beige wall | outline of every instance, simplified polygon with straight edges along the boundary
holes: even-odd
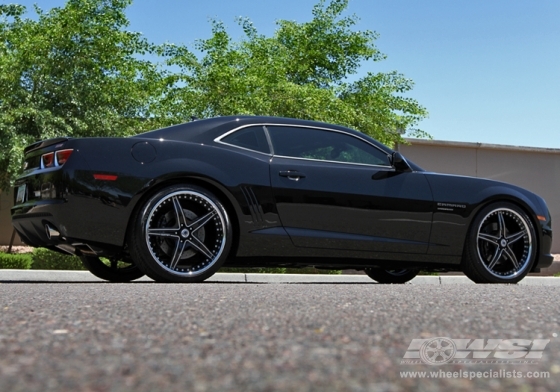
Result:
[[[514,184],[532,191],[540,195],[546,200],[552,214],[553,224],[560,221],[560,188],[559,184],[560,174],[560,149],[545,149],[482,144],[478,143],[465,143],[428,140],[408,139],[410,145],[399,145],[399,150],[408,158],[427,170],[447,173],[489,178]],[[13,201],[13,193],[0,193],[0,245],[8,245],[12,232],[10,216],[10,211]],[[560,235],[555,235],[553,243],[553,253],[560,253]],[[20,243],[16,235],[16,244]]]
[[[0,192],[0,245],[9,245],[13,229],[12,224],[11,226],[10,210],[13,205],[13,194],[5,192]],[[14,242],[14,245],[20,245],[21,243],[19,236],[16,235]]]
[[[487,178],[514,184],[529,190],[539,195],[545,199],[551,212],[554,231],[555,223],[560,222],[560,149],[552,149],[520,147],[474,143],[466,143],[411,139],[407,139],[410,145],[399,145],[399,151],[405,156],[427,170],[445,173]],[[556,235],[553,239],[553,253],[560,253],[560,236]]]

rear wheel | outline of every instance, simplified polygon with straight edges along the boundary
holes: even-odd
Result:
[[[96,256],[81,256],[80,258],[84,267],[90,271],[94,275],[101,279],[113,282],[127,282],[141,278],[144,274],[136,265],[130,262],[119,260],[107,260],[105,261]]]
[[[490,205],[480,211],[473,223],[466,240],[463,261],[463,272],[472,280],[477,283],[517,283],[526,276],[535,260],[537,247],[535,230],[531,221],[525,212],[514,204],[504,202]]]
[[[201,282],[213,275],[221,267],[227,256],[232,242],[231,225],[226,211],[217,198],[206,189],[192,185],[175,185],[163,189],[147,200],[135,219],[129,238],[129,246],[131,254],[145,274],[159,282]]]
[[[368,276],[379,283],[388,284],[400,284],[405,283],[411,280],[418,275],[418,270],[403,269],[395,270],[385,270],[377,268],[369,268],[364,270]]]

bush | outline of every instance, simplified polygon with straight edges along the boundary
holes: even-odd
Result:
[[[32,257],[28,254],[14,254],[0,253],[0,269],[30,269],[32,264]]]
[[[32,265],[32,269],[41,270],[83,270],[85,269],[79,257],[65,254],[47,249],[43,248],[35,248],[32,254],[33,263]]]

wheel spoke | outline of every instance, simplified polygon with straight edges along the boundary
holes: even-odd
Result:
[[[499,243],[500,238],[489,234],[483,233],[479,233],[478,235],[478,239],[486,241],[496,245],[500,244]]]
[[[230,231],[227,221],[227,214],[211,195],[207,195],[203,190],[191,189],[187,186],[172,185],[166,190],[155,196],[146,204],[147,218],[141,217],[144,224],[143,232],[149,254],[154,264],[154,275],[161,273],[161,280],[166,273],[165,280],[177,281],[202,279],[205,273],[214,271],[228,249]]]
[[[503,238],[506,234],[506,227],[505,222],[502,211],[501,211],[499,212],[498,213],[499,231],[499,236]]]
[[[175,269],[180,259],[187,244],[186,240],[182,242],[178,240],[177,240],[172,260],[170,261],[170,265],[168,266],[172,269]]]
[[[195,233],[201,228],[216,215],[216,211],[212,211],[205,215],[188,225],[188,229],[192,232],[190,233]]]
[[[517,269],[519,268],[519,263],[514,253],[508,245],[504,250],[506,254],[513,264],[514,268]]]
[[[156,236],[167,237],[179,238],[179,235],[177,233],[177,228],[158,228],[156,229],[148,229],[148,235]]]
[[[182,207],[177,196],[175,196],[172,198],[175,214],[176,214],[177,222],[177,226],[181,228],[181,225],[187,226],[187,221]]]
[[[488,266],[489,269],[492,270],[500,259],[503,253],[503,249],[502,249],[499,247],[497,247],[493,257]]]
[[[522,231],[515,234],[513,234],[506,238],[507,239],[509,244],[511,244],[515,242],[524,237],[526,233],[525,231]]]
[[[198,251],[203,254],[210,259],[213,259],[214,257],[213,253],[206,247],[206,245],[195,236],[192,236],[187,242],[194,248]]]
[[[469,260],[473,265],[481,265],[490,275],[476,278],[481,282],[515,282],[523,278],[528,272],[535,257],[535,235],[534,228],[526,215],[516,207],[504,202],[503,206],[497,205],[494,209],[489,208],[484,216],[477,223],[478,227],[475,244],[478,258]]]

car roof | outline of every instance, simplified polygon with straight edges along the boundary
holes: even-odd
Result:
[[[210,143],[223,134],[236,128],[254,124],[282,125],[291,125],[304,126],[329,129],[343,131],[366,139],[389,153],[393,150],[369,136],[355,130],[339,125],[315,121],[281,117],[263,116],[254,116],[240,115],[238,116],[231,116],[215,117],[207,119],[197,120],[190,122],[159,129],[136,135],[133,137],[154,139],[173,140],[200,143]]]
[[[315,121],[283,117],[239,115],[238,115],[236,116],[230,116],[216,117],[193,121],[147,132],[133,136],[135,138],[142,138],[180,141],[198,143],[209,144],[213,143],[216,138],[234,129],[245,126],[252,125],[289,125],[304,126],[329,129],[342,131],[357,136],[366,140],[375,145],[389,154],[393,154],[394,150],[365,134],[356,130],[339,125]],[[407,160],[414,170],[419,171],[425,171],[421,167],[409,160]]]

